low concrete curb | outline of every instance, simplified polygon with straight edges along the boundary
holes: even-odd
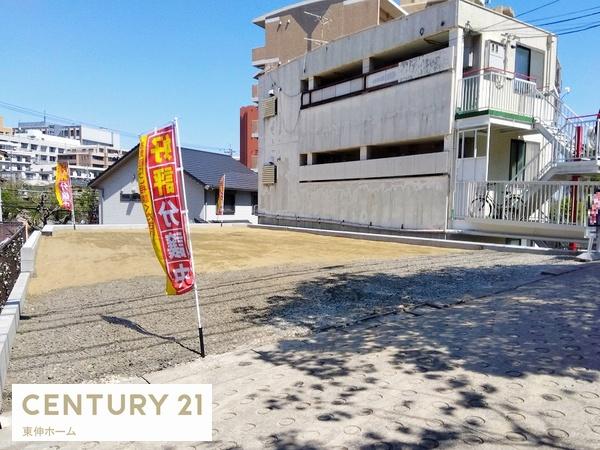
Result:
[[[318,229],[269,225],[248,225],[249,228],[258,228],[285,231],[301,232],[306,233],[328,236],[332,236],[375,241],[403,243],[403,244],[445,248],[450,248],[466,250],[490,250],[504,252],[524,253],[550,255],[575,255],[575,253],[570,251],[551,249],[495,244],[465,241],[450,240],[379,234]]]
[[[21,272],[18,277],[0,314],[0,388],[4,389],[10,360],[10,353],[15,339],[19,324],[26,300],[27,288],[30,279],[33,275],[33,269],[35,265],[35,255],[41,234],[39,231],[35,231],[23,246],[21,250]],[[0,398],[0,410],[2,406],[2,402]]]
[[[54,225],[48,224],[44,226],[42,230],[42,236],[52,236],[54,227]]]
[[[84,231],[132,231],[147,230],[148,228],[147,224],[111,224],[107,225],[91,224],[84,225],[77,225],[74,231],[72,225],[46,225],[42,231],[45,236],[52,236],[54,231],[72,231],[77,232]],[[234,227],[247,227],[252,225],[248,223],[225,223],[222,225],[219,223],[215,223],[197,224],[190,224],[190,229],[193,230],[207,228]]]
[[[21,273],[26,272],[30,272],[34,277],[35,273],[35,259],[36,251],[40,241],[41,233],[40,231],[34,231],[29,237],[28,239],[21,249]]]

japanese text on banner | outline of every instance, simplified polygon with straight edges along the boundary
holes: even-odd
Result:
[[[190,291],[194,284],[194,270],[192,266],[186,220],[184,193],[182,187],[179,154],[177,146],[175,129],[173,124],[141,137],[139,149],[138,176],[141,198],[155,252],[167,276],[167,294],[178,295]]]

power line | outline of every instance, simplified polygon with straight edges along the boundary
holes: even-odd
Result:
[[[567,19],[564,19],[556,21],[544,23],[543,23],[539,26],[544,26],[551,25],[568,22],[576,20],[593,16],[600,15],[600,11],[598,12],[592,13]]]
[[[563,17],[584,12],[599,10],[600,6],[596,6],[598,7],[594,7],[578,10],[573,11],[565,13],[553,15],[541,18],[534,19],[530,19],[529,23],[530,22],[532,23],[534,22],[538,22],[546,20],[551,20],[556,18]]]
[[[537,27],[552,25],[568,23],[573,21],[590,17],[600,15],[600,11],[592,13],[571,18],[555,21],[543,23],[535,25]],[[497,31],[513,31],[526,29],[531,27],[531,25],[527,24],[517,26],[508,28],[503,28]],[[581,23],[577,26],[585,26],[586,24]],[[559,32],[560,30],[556,31],[554,32]]]
[[[595,24],[581,29],[574,31],[570,31],[557,34],[560,36],[578,33],[589,30],[594,29],[600,27],[600,22],[598,22]]]
[[[561,36],[574,34],[586,31],[600,27],[600,21],[595,21],[593,22],[589,22],[567,27],[557,30],[553,33],[557,36]],[[538,34],[536,35],[517,36],[520,40],[533,38],[544,37],[547,35]]]
[[[56,115],[17,105],[2,101],[0,101],[0,107],[9,110],[23,114],[52,120],[62,124],[79,125],[85,125],[100,129],[119,133],[120,135],[136,139],[139,139],[140,133],[136,133],[129,131],[106,127],[80,120],[77,120]],[[233,154],[233,150],[231,146],[227,147],[221,147],[190,143],[184,143],[183,141],[181,145],[189,148],[201,150],[203,149],[210,150],[216,150],[224,152],[228,152]]]
[[[515,16],[515,18],[518,18],[531,13],[542,9],[557,3],[561,1],[562,0],[553,0],[549,2],[532,9],[526,11]],[[475,31],[481,32],[482,31],[488,30],[488,29],[499,25],[506,22],[513,20],[514,19],[510,17],[494,24],[488,26]]]

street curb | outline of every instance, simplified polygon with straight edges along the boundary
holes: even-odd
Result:
[[[391,242],[432,247],[445,248],[451,248],[465,250],[489,250],[503,252],[523,253],[543,255],[559,255],[574,256],[576,253],[566,250],[562,250],[516,246],[476,242],[438,239],[367,233],[343,231],[305,228],[271,225],[260,225],[248,225],[249,228],[258,228],[283,231],[288,231],[306,233],[319,235],[385,242]]]
[[[7,300],[0,313],[0,388],[4,389],[7,379],[7,374],[10,362],[10,353],[15,340],[22,312],[25,306],[27,287],[32,274],[28,272],[22,272],[19,276]],[[0,398],[0,411],[2,407],[2,401]]]
[[[42,236],[52,236],[54,227],[54,225],[48,224],[42,228]]]
[[[86,224],[84,225],[76,225],[76,230],[73,230],[73,225],[46,225],[42,231],[45,236],[52,236],[54,231],[71,231],[75,232],[98,231],[131,231],[148,230],[147,224],[109,224],[105,225],[93,224]],[[199,224],[195,223],[190,225],[190,229],[193,230],[206,228],[245,227],[243,228],[253,225],[248,223],[223,223],[222,225],[219,223],[213,223]]]
[[[36,230],[29,237],[21,249],[21,273],[28,272],[35,276],[35,259],[37,248],[39,244],[41,236],[41,232]]]

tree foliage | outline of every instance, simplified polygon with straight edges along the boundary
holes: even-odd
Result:
[[[60,208],[56,199],[53,186],[32,186],[18,182],[14,183],[5,183],[1,185],[3,218],[4,221],[26,221],[32,229],[38,229],[49,223],[65,224],[72,222],[71,212]],[[75,201],[75,223],[98,223],[98,196],[96,191],[88,187],[73,189]]]

